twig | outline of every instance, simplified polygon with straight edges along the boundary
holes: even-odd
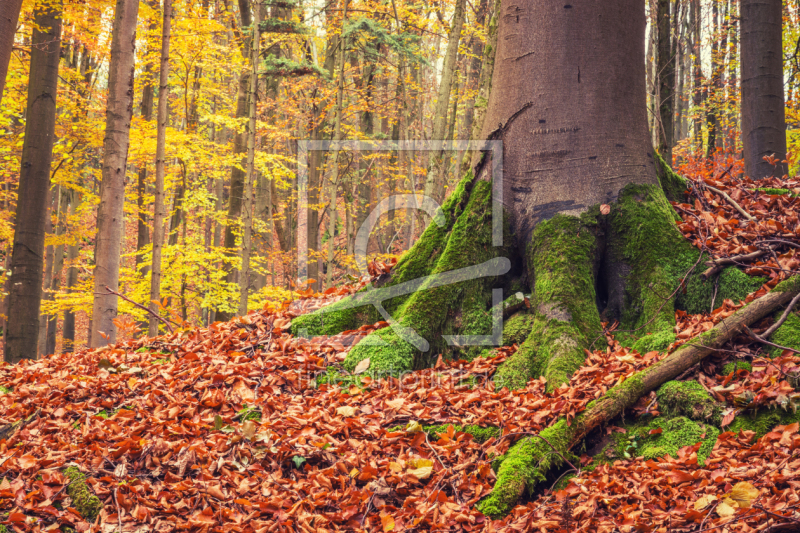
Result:
[[[754,504],[753,507],[758,509],[771,516],[777,518],[789,520],[796,523],[800,523],[800,520],[790,517],[777,514],[770,511],[765,508],[759,504]]]
[[[94,293],[100,295],[115,295],[132,304],[138,308],[143,309],[151,315],[165,324],[171,333],[175,332],[169,321],[158,314],[149,308],[135,302],[123,295],[110,289],[107,285],[106,287],[107,293]]]
[[[786,320],[794,307],[800,299],[800,294],[799,294],[793,298],[793,299],[788,305],[784,312],[778,321],[763,333],[762,336],[765,338],[769,338]]]
[[[800,353],[800,351],[773,343],[754,333],[749,327],[745,326],[746,331],[748,332],[749,336],[758,341],[762,343],[782,350],[786,350],[790,351],[794,353]]]
[[[705,263],[710,266],[701,276],[706,280],[712,276],[722,271],[723,267],[729,265],[734,265],[744,261],[748,261],[765,255],[771,248],[768,247],[766,250],[758,250],[755,252],[724,258],[716,259]]]
[[[120,532],[124,531],[123,530],[122,528],[121,511],[118,501],[117,492],[117,488],[115,488],[114,491],[114,500],[116,508],[118,519],[118,527]]]
[[[705,187],[721,196],[740,213],[743,217],[749,221],[754,221],[756,220],[753,216],[748,213],[734,200],[726,193],[723,191],[707,184],[704,184]]]

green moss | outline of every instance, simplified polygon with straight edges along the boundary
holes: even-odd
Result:
[[[774,332],[769,340],[775,344],[789,348],[800,350],[800,318],[795,313],[791,313],[778,330]],[[781,350],[777,348],[770,348],[770,352],[775,355],[779,355]],[[780,311],[775,314],[775,320],[778,320],[784,311]]]
[[[487,441],[491,438],[498,438],[501,434],[501,429],[494,427],[483,427],[475,425],[470,425],[464,426],[458,425],[454,425],[454,429],[455,433],[462,432],[473,436],[474,441],[478,443],[483,443]],[[423,429],[430,437],[438,438],[438,434],[447,432],[450,424],[434,426],[424,426]]]
[[[674,332],[668,328],[659,332],[642,337],[632,344],[632,348],[643,355],[652,351],[663,352],[676,340],[676,336]]]
[[[534,312],[526,320],[524,327],[529,333],[517,352],[500,367],[494,378],[498,386],[513,389],[523,388],[531,377],[545,376],[548,390],[553,390],[568,381],[574,371],[581,367],[586,358],[584,350],[602,329],[596,303],[594,270],[598,208],[594,208],[579,218],[560,214],[538,224],[534,230],[527,251],[528,269],[534,280],[532,308]]]
[[[0,394],[7,394],[13,391],[12,390],[12,389],[2,386],[0,386]]]
[[[711,397],[701,384],[695,381],[670,381],[661,386],[657,392],[657,398],[659,409],[666,418],[685,417],[695,421],[706,422],[718,427],[721,422],[721,416],[722,406]]]
[[[796,292],[800,291],[800,275],[796,275],[792,277],[779,283],[773,290],[775,292]]]
[[[73,502],[73,507],[79,512],[82,517],[90,523],[94,521],[99,513],[102,509],[103,505],[99,498],[93,494],[88,486],[84,481],[86,476],[76,466],[69,466],[63,473],[70,481],[66,490]]]
[[[748,431],[754,431],[756,435],[754,441],[760,438],[777,426],[782,425],[787,425],[796,422],[800,422],[800,412],[786,411],[782,409],[773,410],[747,411],[738,415],[729,426],[724,428],[725,431],[731,431],[737,433],[743,430]]]
[[[540,482],[545,481],[547,472],[563,463],[561,456],[570,458],[568,446],[576,425],[567,426],[566,421],[562,419],[552,426],[545,429],[540,434],[547,442],[541,438],[535,437],[525,438],[513,445],[505,455],[498,469],[497,479],[492,493],[478,504],[478,509],[484,514],[495,519],[505,516],[514,506],[527,486],[530,491]],[[552,450],[551,445],[558,451]]]
[[[240,420],[243,423],[248,420],[253,420],[260,421],[262,416],[262,415],[259,409],[251,406],[244,405],[242,409],[236,415]]]
[[[726,376],[736,371],[744,369],[748,371],[748,372],[752,371],[752,365],[750,362],[742,361],[732,361],[723,365],[722,375]]]
[[[491,287],[495,281],[494,277],[486,276],[453,284],[436,286],[430,278],[402,304],[394,315],[400,329],[407,328],[430,343],[430,349],[422,354],[413,346],[407,343],[392,329],[381,330],[366,337],[348,353],[343,366],[351,372],[361,360],[370,357],[370,369],[393,373],[429,366],[435,354],[445,351],[447,347],[442,338],[443,334],[491,334]],[[494,247],[492,241],[492,216],[491,183],[481,181],[475,183],[468,200],[446,239],[444,249],[438,257],[431,274],[441,274],[468,267],[475,267],[497,257],[508,257],[508,247]],[[402,267],[403,276],[407,276],[413,264],[409,262]],[[377,345],[376,340],[387,342],[387,346]],[[457,191],[454,196],[465,194]]]
[[[670,168],[659,154],[655,154],[655,165],[660,185],[667,199],[671,201],[682,202],[685,200],[686,192],[689,188],[687,180],[676,173]]]
[[[799,196],[792,191],[788,189],[772,188],[756,188],[752,190],[754,191],[763,192],[767,194],[774,195],[784,195],[788,194],[792,197],[796,197]]]
[[[747,295],[758,290],[767,280],[761,277],[752,277],[735,267],[728,267],[720,273],[718,281],[711,279],[707,281],[702,279],[700,275],[705,269],[703,264],[697,266],[687,283],[686,290],[679,293],[675,306],[691,314],[704,313],[711,311],[710,305],[713,297],[715,284],[717,284],[717,293],[713,303],[715,307],[720,307],[725,299],[729,299],[737,303],[745,299]],[[682,262],[681,267],[685,267],[687,271],[696,260],[696,255],[691,264],[687,261]]]
[[[660,417],[646,421],[624,425],[625,433],[617,432],[612,434],[612,442],[596,458],[599,463],[611,461],[617,459],[631,459],[640,457],[646,460],[663,458],[666,454],[676,458],[680,449],[703,442],[697,453],[699,465],[703,465],[712,451],[720,432],[717,428],[709,424],[697,423],[685,417],[680,416],[675,418]]]

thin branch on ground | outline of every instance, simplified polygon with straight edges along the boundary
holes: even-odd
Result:
[[[726,193],[723,191],[707,184],[704,184],[705,187],[715,193],[721,196],[740,213],[743,217],[749,221],[755,221],[756,219],[746,211],[734,200]]]

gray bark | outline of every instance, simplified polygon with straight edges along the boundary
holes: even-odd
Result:
[[[151,277],[149,304],[152,311],[157,315],[160,307],[153,301],[160,301],[161,275],[161,263],[164,239],[165,202],[164,179],[165,170],[166,130],[168,119],[169,84],[168,83],[170,67],[169,63],[172,8],[172,0],[164,0],[163,9],[162,40],[160,62],[159,87],[157,118],[157,142],[155,167],[156,171],[153,226]],[[156,336],[158,332],[159,321],[154,315],[149,318],[148,332],[149,336]]]
[[[742,132],[746,174],[755,179],[773,175],[780,176],[788,172],[785,163],[779,163],[775,168],[762,158],[773,154],[781,161],[786,159],[786,131],[783,77],[782,30],[782,0],[741,0],[740,8],[741,18],[741,40],[742,102],[741,106]]]
[[[108,93],[102,174],[101,200],[98,209],[96,249],[96,265],[94,273],[94,296],[90,345],[97,348],[116,341],[116,327],[113,321],[117,316],[118,296],[107,294],[107,287],[116,292],[119,288],[120,249],[123,236],[123,214],[126,172],[134,89],[134,68],[135,38],[139,4],[139,0],[117,0],[112,28],[112,37],[109,67]]]
[[[0,3],[0,103],[2,100],[3,92],[14,41],[16,29],[22,4],[22,0],[6,0]]]

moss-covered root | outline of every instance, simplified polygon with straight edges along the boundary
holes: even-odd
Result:
[[[527,487],[532,487],[544,480],[549,470],[560,466],[565,458],[569,459],[569,450],[575,426],[567,426],[566,421],[562,420],[542,431],[539,436],[524,438],[512,446],[502,459],[493,492],[478,504],[478,509],[484,514],[495,519],[503,517],[515,506]]]
[[[498,369],[495,379],[498,386],[513,389],[523,388],[531,377],[544,376],[551,391],[568,381],[573,372],[581,366],[585,359],[584,349],[601,334],[602,329],[596,303],[595,286],[595,272],[599,210],[595,208],[584,214],[580,218],[561,214],[538,224],[534,231],[527,252],[527,267],[534,280],[532,309],[534,317],[530,333],[517,352]]]
[[[713,399],[700,383],[693,381],[670,381],[661,386],[657,392],[657,399],[660,412],[667,418],[678,417],[686,417],[692,420],[709,423],[715,426],[720,426],[721,422],[722,405]]]
[[[441,334],[488,335],[492,332],[492,287],[497,278],[492,269],[509,261],[500,259],[511,255],[508,243],[502,247],[494,247],[492,235],[491,183],[479,180],[474,185],[469,198],[455,222],[429,278],[402,303],[394,317],[399,326],[378,331],[366,337],[348,353],[343,366],[351,372],[360,361],[370,357],[370,370],[379,373],[395,373],[428,366],[433,360],[432,356],[446,348]],[[405,340],[404,328],[430,343],[429,350],[422,352]],[[477,270],[466,275],[466,281],[446,283],[449,273],[473,267]],[[503,231],[507,238],[510,232]]]
[[[689,184],[687,180],[676,173],[672,169],[663,159],[658,153],[655,157],[655,164],[660,185],[664,194],[669,201],[682,202],[685,200],[685,193],[689,188]]]
[[[64,470],[64,474],[70,481],[66,491],[72,500],[74,508],[79,512],[82,517],[90,523],[94,521],[103,507],[101,500],[91,492],[91,490],[85,482],[85,476],[77,466],[70,466]]]

